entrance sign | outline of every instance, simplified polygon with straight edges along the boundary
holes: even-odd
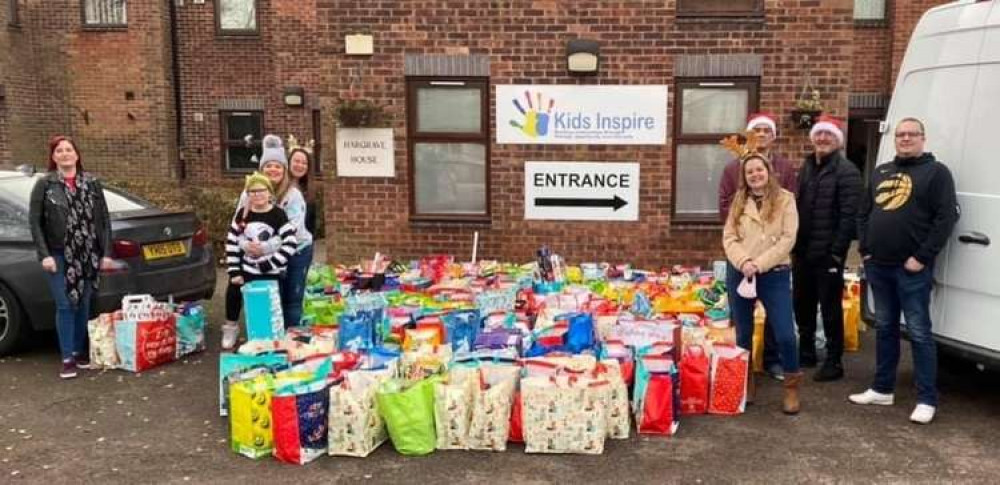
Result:
[[[662,145],[666,143],[668,113],[666,85],[600,85],[578,86],[552,85],[498,85],[495,93],[497,144],[610,144],[633,145]]]
[[[640,168],[638,163],[562,162],[537,162],[527,161],[525,165],[525,219],[572,220],[638,221]]]
[[[395,177],[393,133],[392,128],[338,128],[336,137],[337,175],[341,177]]]

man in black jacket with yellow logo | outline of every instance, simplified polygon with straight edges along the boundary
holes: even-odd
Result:
[[[937,366],[935,341],[932,334],[929,304],[933,278],[933,267],[937,254],[944,248],[959,217],[959,210],[954,180],[947,166],[937,161],[933,154],[924,152],[925,130],[922,122],[914,118],[904,118],[897,126],[894,134],[897,155],[892,162],[878,166],[874,172],[859,217],[859,249],[864,261],[865,271],[874,299],[876,315],[876,370],[872,387],[863,393],[851,395],[848,400],[857,404],[893,405],[897,365],[900,357],[900,313],[904,314],[911,342],[917,391],[917,404],[909,420],[925,425],[933,420],[937,405],[936,372]]]
[[[844,332],[842,302],[844,264],[850,244],[856,233],[856,218],[863,185],[859,169],[843,155],[844,135],[841,120],[827,116],[821,116],[811,129],[810,138],[815,151],[807,156],[800,171],[797,204],[799,216],[799,229],[793,255],[793,282],[795,315],[799,333],[800,363],[802,367],[817,366],[815,335],[816,331],[817,303],[821,310],[826,341],[826,355],[823,365],[814,376],[815,381],[832,381],[843,377],[842,357],[844,344]]]

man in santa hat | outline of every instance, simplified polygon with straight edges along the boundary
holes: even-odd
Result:
[[[844,265],[849,247],[856,234],[856,226],[863,184],[859,170],[843,153],[845,138],[843,121],[831,116],[820,116],[811,129],[810,138],[814,149],[805,159],[799,173],[799,188],[796,201],[799,215],[799,227],[793,254],[793,283],[795,316],[798,327],[800,360],[802,367],[816,366],[818,362],[816,350],[817,303],[821,311],[826,342],[826,354],[822,366],[813,376],[817,382],[840,380],[844,374],[842,363],[844,336],[842,302]]]
[[[769,159],[778,177],[781,187],[794,193],[798,190],[797,172],[792,162],[787,158],[779,154],[773,149],[777,133],[777,126],[774,116],[769,113],[752,113],[748,118],[747,131],[753,131],[757,138],[757,150]],[[718,195],[720,218],[723,223],[726,221],[733,198],[739,186],[740,174],[740,159],[734,159],[725,166],[720,183]],[[777,350],[777,345],[772,326],[765,324],[763,363],[766,373],[774,379],[783,380],[784,376]],[[730,265],[728,268],[727,281],[739,281],[743,275]]]

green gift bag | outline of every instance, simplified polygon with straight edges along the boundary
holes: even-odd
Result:
[[[376,397],[378,410],[384,421],[390,438],[397,451],[404,455],[425,455],[434,451],[436,444],[436,432],[434,416],[434,385],[440,378],[432,377],[411,384],[406,381],[397,379],[389,380],[381,385]]]

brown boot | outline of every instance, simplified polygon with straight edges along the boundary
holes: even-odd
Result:
[[[746,394],[746,404],[751,404],[755,401],[756,390],[754,374],[752,367],[748,369],[747,379]]]
[[[802,371],[795,373],[785,373],[784,388],[783,413],[791,415],[797,414],[800,410],[800,402],[799,389],[803,375]]]

